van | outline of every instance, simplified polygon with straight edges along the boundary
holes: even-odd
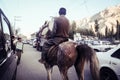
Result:
[[[8,19],[5,15],[1,9],[0,10],[0,80],[12,80],[17,67],[16,60],[17,62],[16,58],[17,59],[14,53],[13,46],[12,36],[14,35],[12,29],[12,28]]]

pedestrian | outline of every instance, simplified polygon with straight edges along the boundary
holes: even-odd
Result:
[[[17,63],[18,66],[20,64],[21,56],[22,52],[23,54],[23,43],[21,38],[19,37],[18,36],[18,41],[16,43],[16,54],[18,58]]]
[[[13,36],[11,37],[12,41],[12,48],[14,55],[15,53],[16,47],[15,40],[16,42],[15,36]]]
[[[56,45],[57,46],[61,43],[67,41],[68,41],[69,35],[69,31],[70,27],[69,20],[65,17],[66,13],[66,9],[62,7],[62,8],[59,9],[59,17],[55,17],[54,19],[54,23],[53,28],[51,32],[51,35],[45,43],[44,43],[42,51],[41,60],[40,58],[39,62],[44,63],[46,62],[47,58],[47,54],[51,46]]]

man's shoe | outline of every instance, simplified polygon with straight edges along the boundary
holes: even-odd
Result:
[[[46,62],[42,59],[39,59],[38,61],[43,64]]]

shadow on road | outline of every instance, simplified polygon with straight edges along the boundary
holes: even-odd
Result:
[[[17,70],[17,66],[16,66],[12,79],[12,80],[16,80]]]

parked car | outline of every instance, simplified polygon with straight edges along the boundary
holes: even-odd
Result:
[[[25,44],[29,44],[28,40],[24,40],[23,43]]]
[[[28,40],[28,42],[31,46],[33,43],[33,39],[29,39],[31,40]]]
[[[110,50],[106,52],[102,52],[98,53],[97,54],[99,60],[100,66],[100,74],[101,80],[120,80],[120,43],[119,45]]]
[[[37,40],[35,38],[32,43],[34,49],[35,47],[36,49],[37,44]]]
[[[117,45],[88,45],[91,47],[97,52],[105,52],[115,47]]]
[[[15,62],[17,62],[17,58],[15,58],[15,56],[14,51],[12,38],[13,34],[12,28],[8,19],[5,15],[1,9],[0,10],[0,80],[12,80],[14,76],[14,74],[16,70],[17,63]]]

